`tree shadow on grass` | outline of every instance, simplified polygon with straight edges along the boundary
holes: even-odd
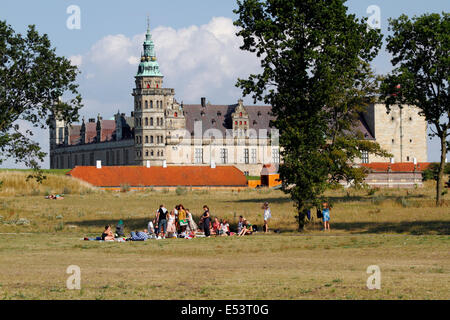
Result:
[[[333,230],[344,230],[349,232],[358,233],[372,234],[395,233],[401,234],[422,235],[430,234],[437,235],[450,235],[450,221],[405,221],[403,222],[379,222],[381,223],[373,222],[339,222],[330,224]]]
[[[399,201],[401,199],[413,200],[418,199],[424,199],[427,197],[421,194],[419,195],[407,195],[403,196],[397,195],[385,195],[363,196],[348,196],[344,195],[340,196],[333,196],[325,197],[330,203],[349,202],[362,202],[367,203],[375,201],[376,202],[381,202],[389,200]],[[269,197],[264,197],[264,195],[257,195],[259,196],[254,198],[248,199],[240,199],[226,200],[223,202],[238,203],[263,203],[267,201],[271,203],[279,204],[293,202],[289,197],[277,197],[273,198]]]

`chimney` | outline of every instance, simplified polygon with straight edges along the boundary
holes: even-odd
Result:
[[[394,158],[390,158],[390,163],[392,164],[396,163],[395,162]]]
[[[97,169],[101,169],[102,168],[102,164],[101,160],[98,160],[97,159],[96,164]]]
[[[414,165],[417,165],[417,159],[415,158],[413,158],[413,161]]]
[[[165,159],[163,162],[163,168],[167,168],[167,163]]]
[[[212,169],[216,168],[216,164],[215,161],[211,161],[211,167]]]
[[[201,104],[202,108],[205,108],[206,106],[206,99],[207,98],[203,97],[201,99]]]
[[[150,160],[147,160],[146,163],[146,167],[149,168],[151,167]]]

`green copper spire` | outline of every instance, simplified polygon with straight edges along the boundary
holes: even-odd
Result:
[[[146,38],[143,44],[144,51],[141,57],[141,62],[139,65],[138,70],[137,77],[148,77],[150,76],[163,77],[160,71],[155,52],[154,47],[154,43],[150,31],[150,23],[148,18],[147,23],[147,27]]]

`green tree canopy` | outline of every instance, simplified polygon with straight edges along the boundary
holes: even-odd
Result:
[[[316,204],[326,188],[337,184],[339,180],[346,179],[360,184],[364,175],[362,168],[353,168],[353,160],[364,151],[386,155],[375,143],[366,141],[355,132],[354,128],[360,114],[374,98],[378,86],[368,64],[378,53],[382,37],[379,31],[368,29],[366,19],[358,19],[353,15],[348,14],[344,0],[306,0],[302,1],[288,0],[238,0],[238,7],[235,11],[239,17],[234,24],[242,29],[237,34],[244,39],[241,49],[256,53],[261,60],[262,74],[251,74],[248,79],[240,79],[237,85],[243,89],[244,96],[251,94],[255,101],[260,100],[271,105],[276,119],[272,124],[280,130],[280,144],[283,161],[280,167],[280,175],[283,182],[283,190],[289,193],[296,204],[299,214],[299,229],[302,229],[305,210]]]
[[[433,136],[439,137],[441,146],[441,156],[436,191],[436,203],[440,205],[443,189],[443,177],[445,166],[445,159],[449,144],[447,140],[450,135],[450,125],[449,121],[450,113],[449,87],[450,77],[450,13],[444,13],[440,14],[432,13],[409,19],[405,14],[396,19],[389,19],[390,29],[394,33],[387,38],[387,50],[393,55],[392,63],[396,68],[386,78],[382,85],[383,97],[388,108],[394,105],[416,105],[420,112],[431,126]]]
[[[77,91],[76,77],[78,73],[77,68],[66,58],[57,56],[47,35],[39,35],[34,26],[29,26],[26,36],[17,33],[4,21],[0,21],[0,164],[6,159],[11,158],[37,170],[37,179],[42,178],[39,164],[47,154],[42,151],[38,143],[29,138],[33,135],[32,128],[47,128],[50,123],[50,117],[54,115],[69,123],[78,119],[78,111],[81,107],[81,98]],[[18,121],[26,123],[28,128],[24,129],[19,126]],[[65,103],[62,98],[67,98]]]

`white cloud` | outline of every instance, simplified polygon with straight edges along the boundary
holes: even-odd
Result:
[[[199,26],[193,25],[188,27],[177,29],[161,26],[152,30],[152,36],[155,43],[155,48],[161,70],[165,77],[166,86],[174,87],[177,95],[177,99],[189,102],[198,102],[202,96],[206,96],[214,103],[234,103],[241,95],[240,90],[234,87],[238,77],[246,77],[249,73],[259,72],[259,62],[253,54],[240,50],[241,41],[236,35],[237,29],[231,19],[222,17],[213,17],[209,23]],[[91,79],[95,74],[96,82],[100,86],[117,87],[118,81],[130,88],[134,85],[133,77],[140,59],[145,32],[129,37],[122,34],[114,35],[108,35],[97,41],[85,55],[77,55],[75,61],[83,61],[82,71],[86,74],[85,79]],[[88,97],[101,101],[101,96],[93,97]],[[102,90],[94,90],[90,88],[91,92],[105,92]],[[89,86],[97,85],[90,81]]]
[[[155,48],[161,71],[165,77],[165,87],[170,87],[175,89],[177,100],[187,103],[200,103],[200,98],[205,97],[214,104],[234,104],[242,95],[241,90],[234,86],[238,77],[246,77],[251,73],[260,72],[259,62],[253,54],[240,50],[241,40],[235,35],[237,30],[231,19],[222,17],[213,17],[209,23],[198,26],[194,25],[178,29],[162,26],[154,28],[151,33],[155,43]],[[145,30],[129,38],[122,34],[112,35],[107,35],[92,45],[88,52],[81,53],[77,52],[69,58],[72,64],[78,66],[82,72],[82,76],[78,78],[80,92],[83,98],[84,107],[80,111],[80,115],[89,118],[95,118],[99,112],[106,119],[111,117],[119,110],[129,115],[133,107],[133,100],[131,93],[134,86],[134,79],[142,50],[142,46],[145,36]],[[41,144],[44,150],[48,153],[48,132],[41,132],[36,138]]]
[[[69,57],[69,61],[70,60],[72,65],[79,67],[82,65],[83,57],[82,55],[77,55]]]

